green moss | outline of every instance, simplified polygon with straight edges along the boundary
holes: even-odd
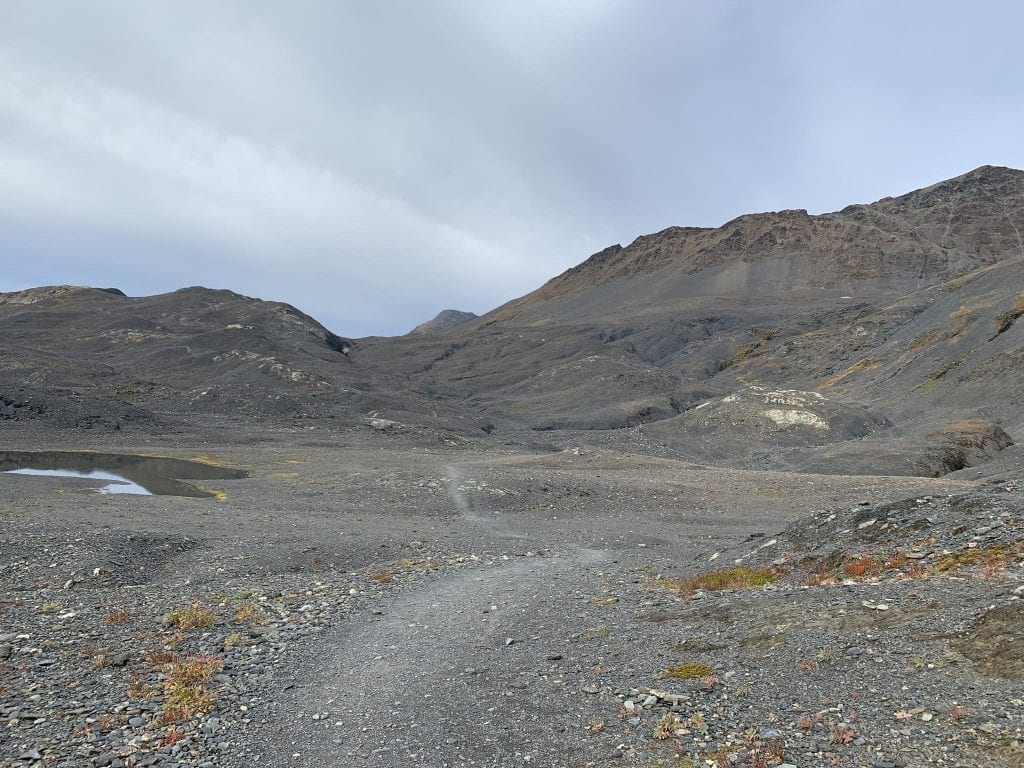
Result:
[[[684,680],[699,679],[709,677],[714,674],[713,668],[707,664],[695,662],[689,662],[670,667],[665,673],[665,677],[676,680]]]
[[[698,590],[713,591],[759,588],[777,582],[781,575],[775,570],[768,568],[752,568],[743,566],[711,572],[693,577],[683,582],[680,586],[681,591],[691,593]]]

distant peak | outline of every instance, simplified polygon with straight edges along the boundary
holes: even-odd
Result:
[[[417,326],[410,332],[414,334],[429,333],[443,333],[469,322],[478,318],[475,313],[452,309],[443,310],[431,320]]]
[[[1024,171],[1004,166],[983,165],[965,173],[930,185],[893,198],[884,198],[880,203],[886,200],[894,200],[914,204],[921,201],[933,201],[937,197],[970,197],[978,195],[999,195],[1009,200],[1010,196],[1017,198],[1024,193]]]
[[[1024,180],[1024,171],[1010,167],[989,165],[983,165],[943,182],[939,182],[936,186],[961,182],[989,183],[1018,182]]]
[[[963,174],[963,176],[1007,175],[1014,175],[1019,176],[1024,175],[1024,171],[1010,167],[985,164]]]

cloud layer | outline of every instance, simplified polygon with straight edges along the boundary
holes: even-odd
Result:
[[[63,282],[112,285],[140,295],[198,283],[294,303],[343,334],[402,333],[446,306],[482,312],[527,291],[606,245],[674,224],[716,225],[742,212],[795,207],[821,211],[908,190],[986,163],[1023,166],[1023,55],[1014,37],[1023,15],[1012,4],[946,9],[934,3],[665,3],[636,0],[576,0],[564,3],[398,2],[219,2],[42,4],[9,2],[0,36],[0,290]]]

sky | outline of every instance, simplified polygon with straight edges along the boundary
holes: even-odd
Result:
[[[0,1],[0,292],[54,283],[117,287],[134,296],[201,285],[294,304],[343,336],[399,335],[447,307],[482,313],[525,293],[605,247],[674,225],[717,226],[743,213],[804,207],[815,214],[906,192],[987,164],[1024,168],[1024,51],[1024,6],[1016,2],[716,0],[373,0],[91,0],[87,2]]]

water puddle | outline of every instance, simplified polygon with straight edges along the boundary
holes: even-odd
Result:
[[[63,477],[104,482],[102,486],[93,490],[107,494],[166,495],[194,497],[214,497],[216,493],[189,483],[184,480],[208,480],[241,479],[249,476],[246,471],[196,461],[126,454],[110,454],[87,452],[39,451],[0,451],[0,472],[49,477]]]
[[[100,493],[113,494],[154,495],[149,490],[127,478],[114,473],[97,470],[87,472],[59,469],[44,469],[22,468],[23,469],[7,470],[6,474],[19,474],[41,476],[72,477],[87,479],[113,481],[95,490]]]

